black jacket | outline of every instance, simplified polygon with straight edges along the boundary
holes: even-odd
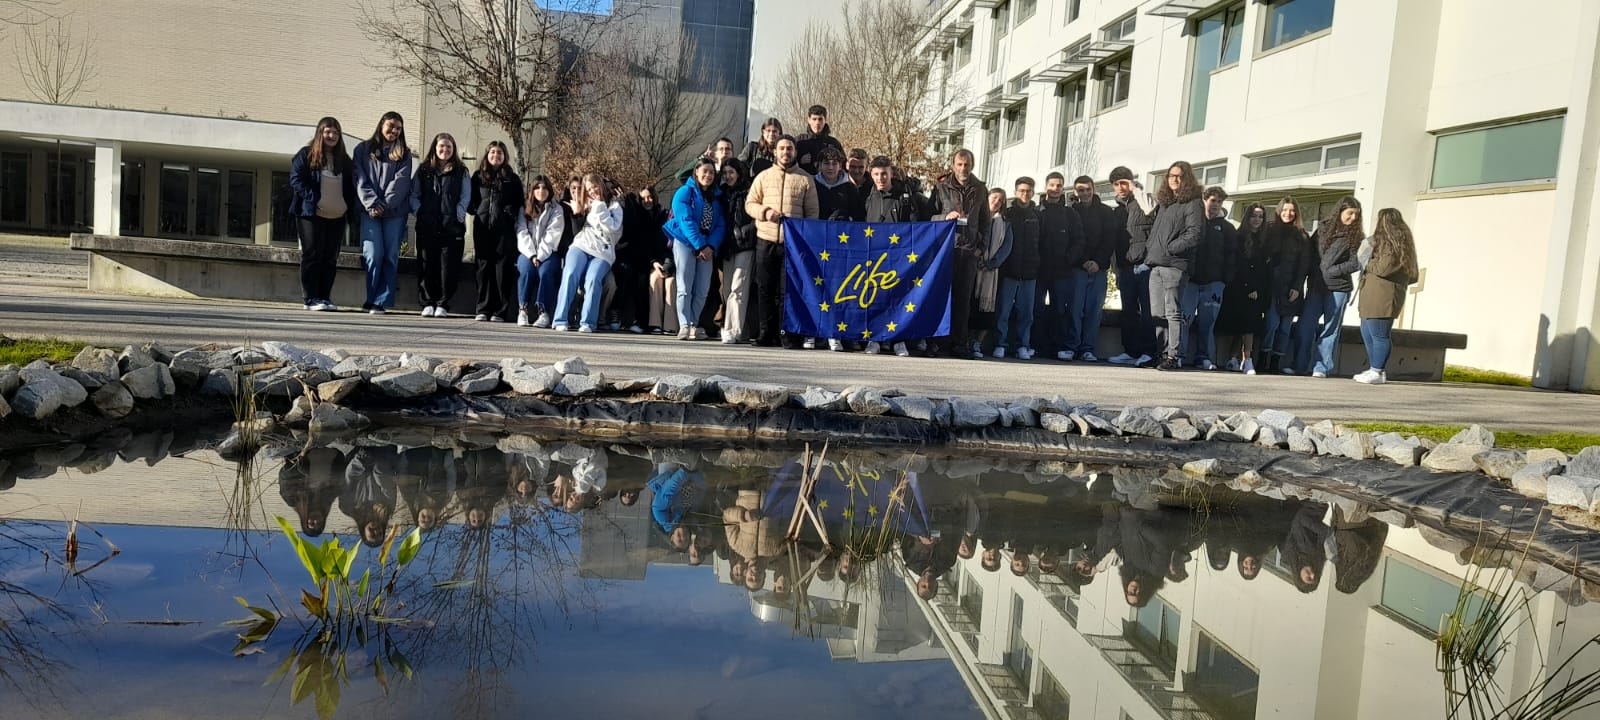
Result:
[[[1072,205],[1082,227],[1084,239],[1082,258],[1080,262],[1095,261],[1102,272],[1111,268],[1116,255],[1119,236],[1122,232],[1117,224],[1116,211],[1101,201],[1098,195],[1094,195],[1087,203],[1077,203]]]
[[[418,226],[441,226],[465,232],[464,224],[458,228],[456,213],[462,199],[464,178],[468,171],[458,162],[450,172],[441,174],[426,165],[419,165],[414,175],[419,201],[416,217]],[[468,207],[474,213],[478,210],[475,204]],[[476,187],[476,178],[472,184]]]
[[[798,135],[795,139],[798,165],[809,174],[815,175],[822,151],[830,146],[836,149],[843,155],[844,151],[841,142],[831,135],[831,127],[825,124],[821,133],[813,134],[808,132]]]
[[[973,255],[981,255],[986,249],[991,219],[987,203],[988,189],[982,180],[971,174],[964,185],[957,182],[953,172],[936,181],[931,193],[931,216],[941,219],[950,212],[959,210],[967,215],[967,224],[958,228],[955,245],[957,249]]]
[[[1201,242],[1195,250],[1190,272],[1190,281],[1197,284],[1217,282],[1231,282],[1237,270],[1237,261],[1240,254],[1238,231],[1224,218],[1211,218],[1206,221]]]
[[[651,263],[663,261],[667,257],[669,247],[661,226],[667,221],[667,213],[658,202],[647,206],[636,191],[621,195],[619,203],[623,211],[623,232],[616,245],[617,262],[635,270],[651,268]]]
[[[1042,225],[1039,211],[1031,203],[1023,204],[1013,200],[1007,207],[1004,214],[1012,233],[1012,250],[1000,268],[1003,277],[1021,280],[1033,280],[1039,277],[1041,266],[1041,241]]]
[[[842,177],[840,184],[830,187],[826,186],[820,176],[816,177],[816,185],[819,207],[819,218],[824,220],[845,221],[860,221],[863,214],[858,190],[846,177]]]
[[[731,190],[723,188],[728,198],[728,224],[729,232],[727,238],[718,250],[721,256],[726,258],[738,253],[755,249],[757,240],[754,220],[744,209],[749,189],[749,183],[744,183]]]
[[[759,141],[752,141],[740,152],[736,159],[740,161],[749,171],[747,177],[753,178],[774,164],[774,158],[770,152],[761,152]]]
[[[1114,212],[1114,225],[1116,233],[1116,266],[1119,271],[1127,272],[1144,262],[1147,254],[1148,236],[1152,218],[1141,209],[1132,196],[1128,198],[1118,198]]]
[[[499,236],[510,236],[514,243],[516,217],[526,202],[521,179],[507,167],[497,181],[485,182],[481,175],[475,174],[472,181],[472,197],[469,205],[474,217],[474,237],[487,233]]]
[[[1296,226],[1274,220],[1269,222],[1264,231],[1264,243],[1270,269],[1270,291],[1273,302],[1282,316],[1289,317],[1299,313],[1297,309],[1305,292],[1314,257],[1314,246],[1304,231]],[[1291,290],[1297,292],[1299,297],[1291,302],[1288,297]]]
[[[919,222],[928,220],[928,209],[919,196],[909,192],[901,185],[895,184],[887,191],[881,191],[872,186],[863,200],[863,221],[868,222]]]
[[[1186,272],[1190,270],[1194,253],[1204,233],[1204,209],[1202,200],[1197,197],[1192,200],[1157,206],[1153,214],[1153,222],[1150,227],[1145,263],[1153,267],[1169,267]]]
[[[1355,285],[1352,277],[1361,268],[1356,252],[1362,238],[1359,231],[1336,232],[1336,222],[1324,222],[1317,228],[1316,245],[1318,249],[1318,268],[1311,273],[1312,290],[1324,292],[1353,292]],[[1349,242],[1353,234],[1354,242]]]
[[[1054,202],[1041,198],[1037,211],[1040,222],[1039,250],[1040,260],[1039,278],[1049,280],[1065,278],[1072,269],[1080,267],[1085,259],[1085,233],[1078,214],[1067,205],[1064,196],[1061,202]]]

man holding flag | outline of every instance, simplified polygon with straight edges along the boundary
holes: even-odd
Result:
[[[783,229],[787,218],[818,218],[819,203],[814,179],[796,166],[796,143],[793,137],[785,135],[779,138],[774,148],[774,165],[756,176],[747,196],[744,210],[755,220],[758,239],[755,256],[759,335],[752,344],[769,347],[778,345],[782,310],[785,305],[785,235]],[[816,333],[800,333],[808,337],[816,337]],[[791,347],[791,341],[785,340],[785,347]]]
[[[871,161],[868,171],[871,187],[864,200],[865,222],[873,224],[912,222],[928,221],[928,212],[918,197],[906,189],[903,183],[895,183],[892,164],[887,156],[878,156]],[[910,352],[905,341],[898,341],[892,346],[895,354],[902,357],[908,356]],[[875,354],[882,348],[878,342],[869,342],[866,351],[870,354]]]
[[[951,356],[965,357],[972,353],[969,323],[973,295],[978,272],[978,259],[987,246],[990,218],[987,203],[988,190],[983,181],[971,175],[975,158],[969,149],[961,148],[953,155],[950,172],[936,183],[932,191],[933,215],[958,224],[954,240],[949,332],[950,340],[944,349]]]

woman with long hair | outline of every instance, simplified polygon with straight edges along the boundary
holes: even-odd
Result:
[[[548,318],[553,308],[539,301],[549,288],[551,297],[559,281],[560,264],[556,256],[565,229],[565,214],[556,194],[555,188],[548,177],[539,174],[530,182],[524,205],[516,220],[518,282],[517,286],[518,310],[517,325],[531,326],[531,317]]]
[[[558,330],[567,330],[572,306],[580,288],[585,292],[578,332],[594,333],[597,328],[601,309],[604,282],[611,264],[615,261],[616,243],[622,232],[622,210],[616,200],[612,186],[600,174],[590,173],[583,177],[580,196],[575,199],[575,218],[582,218],[582,227],[578,230],[566,255],[553,327]]]
[[[759,139],[748,143],[737,159],[749,169],[749,177],[753,178],[775,163],[774,153],[778,140],[785,135],[780,119],[768,117],[761,126]]]
[[[756,239],[754,220],[743,210],[750,186],[750,180],[743,163],[730,158],[722,167],[722,191],[727,199],[729,234],[720,249],[723,281],[720,287],[724,311],[720,342],[727,344],[735,344],[747,339],[746,324],[749,314],[749,295],[754,265],[754,254]]]
[[[395,304],[400,247],[407,228],[407,219],[412,203],[413,155],[406,141],[403,119],[399,113],[390,110],[381,117],[371,137],[356,146],[353,159],[353,174],[358,197],[364,212],[360,227],[363,263],[366,274],[366,301],[362,308],[372,314],[380,315]]]
[[[291,161],[290,184],[295,196],[291,209],[296,218],[301,250],[301,277],[304,303],[306,310],[333,311],[338,308],[329,300],[337,270],[338,253],[347,225],[356,221],[359,205],[351,159],[344,148],[341,127],[337,119],[330,116],[321,118],[310,142],[295,155]]]
[[[1365,236],[1361,220],[1361,204],[1353,197],[1345,197],[1338,202],[1332,215],[1320,224],[1316,232],[1315,241],[1317,262],[1309,274],[1306,306],[1297,329],[1298,361],[1309,369],[1313,377],[1324,378],[1336,371],[1336,351],[1345,311],[1354,288],[1353,276],[1360,268],[1357,252]]]
[[[1295,317],[1299,315],[1304,302],[1307,278],[1311,265],[1310,240],[1304,229],[1296,200],[1292,197],[1284,197],[1277,204],[1264,232],[1263,245],[1269,270],[1264,328],[1258,361],[1259,369],[1269,372],[1281,370],[1292,374],[1292,358],[1285,362],[1286,355],[1291,350],[1291,331]]]
[[[696,326],[707,296],[716,253],[727,234],[724,200],[714,161],[702,158],[697,164],[692,174],[692,182],[677,189],[672,202],[672,215],[663,228],[672,241],[672,255],[676,266],[677,304],[680,330],[677,337],[681,340],[703,340],[706,336],[704,330]]]
[[[476,320],[498,322],[507,321],[510,310],[516,303],[517,257],[516,219],[526,201],[521,181],[509,164],[509,153],[505,144],[499,141],[491,141],[472,179],[472,205],[474,209],[474,241],[477,287]]]
[[[1369,359],[1369,369],[1355,376],[1355,381],[1367,384],[1383,384],[1386,380],[1386,367],[1391,351],[1390,332],[1396,319],[1403,309],[1408,286],[1418,281],[1419,269],[1412,233],[1399,211],[1393,208],[1384,208],[1378,212],[1374,233],[1358,252],[1362,265],[1358,303],[1363,340]]]
[[[1268,301],[1271,270],[1266,243],[1267,211],[1260,203],[1253,203],[1244,209],[1239,232],[1238,254],[1233,264],[1236,269],[1233,278],[1226,285],[1215,331],[1218,336],[1231,337],[1229,370],[1243,372],[1248,375],[1257,374],[1253,360],[1255,335],[1261,331]]]
[[[1182,308],[1181,296],[1191,268],[1193,255],[1205,235],[1205,213],[1201,186],[1190,164],[1183,160],[1171,164],[1156,194],[1156,205],[1147,238],[1145,264],[1150,267],[1150,304],[1155,322],[1157,345],[1164,346],[1162,359],[1156,367],[1159,371],[1181,369],[1181,349],[1188,321]]]
[[[415,233],[417,246],[419,300],[423,306],[422,317],[449,317],[447,309],[458,285],[459,270],[463,255],[467,213],[472,193],[472,180],[460,158],[454,138],[447,133],[439,133],[431,142],[427,155],[416,170],[413,207],[416,217]]]

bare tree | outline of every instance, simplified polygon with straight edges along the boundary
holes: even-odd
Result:
[[[839,22],[812,22],[796,43],[772,92],[789,118],[804,118],[808,107],[816,103],[828,107],[831,129],[846,147],[863,147],[875,154],[883,154],[913,174],[924,175],[930,166],[929,152],[939,108],[929,99],[933,81],[928,63],[913,50],[924,27],[925,13],[921,3],[910,0],[849,0]],[[960,104],[965,88],[946,88],[946,102]]]
[[[506,132],[517,152],[519,169],[525,174],[536,170],[541,134],[559,112],[577,112],[586,103],[604,100],[594,95],[588,67],[595,53],[614,40],[634,10],[607,0],[563,0],[561,10],[546,9],[536,0],[359,0],[360,24],[366,36],[380,46],[382,57],[371,60],[373,65],[452,99],[480,119]]]
[[[16,25],[29,26],[57,16],[56,9],[60,5],[60,0],[0,0],[0,25]]]
[[[95,44],[94,38],[86,33],[79,35],[66,17],[50,17],[24,27],[22,36],[15,49],[18,71],[28,92],[39,101],[54,104],[66,104],[80,92],[91,86],[97,74]]]

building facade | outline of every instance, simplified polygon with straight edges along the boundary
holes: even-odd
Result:
[[[1341,197],[1353,194],[1366,208],[1368,231],[1378,208],[1399,208],[1414,229],[1422,268],[1399,327],[1468,334],[1468,349],[1451,353],[1450,362],[1532,376],[1536,386],[1600,390],[1600,347],[1592,331],[1600,322],[1600,225],[1591,222],[1600,127],[1588,114],[1600,105],[1596,81],[1600,4],[1559,0],[1533,11],[1477,0],[949,0],[932,12],[918,50],[928,58],[936,83],[941,153],[965,146],[976,152],[980,177],[1007,188],[1020,175],[1039,177],[1053,171],[1104,179],[1115,165],[1130,166],[1151,188],[1172,161],[1189,160],[1206,183],[1228,189],[1236,206],[1294,196],[1308,221],[1326,215]]]

